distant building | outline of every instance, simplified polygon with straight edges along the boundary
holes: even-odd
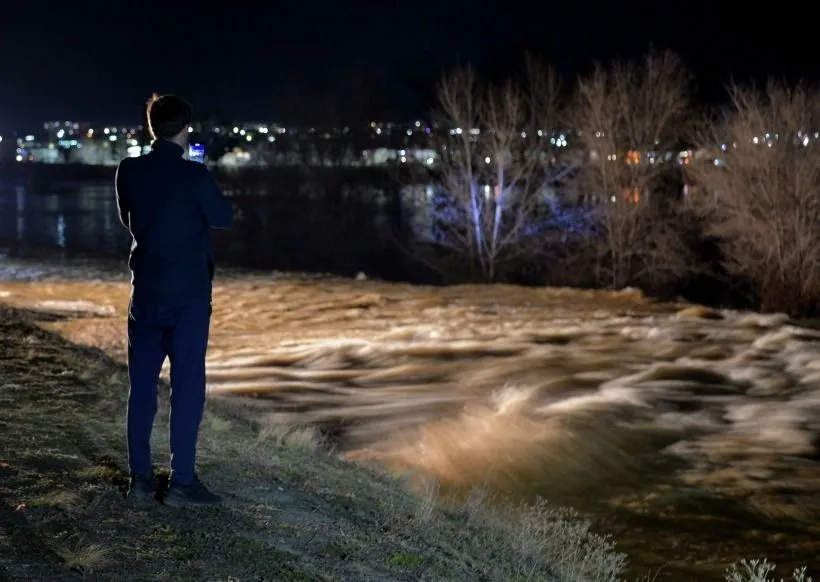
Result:
[[[7,134],[3,135],[0,135],[0,162],[3,162],[13,160],[15,156],[15,141],[12,134]]]
[[[36,147],[28,150],[28,161],[40,163],[51,164],[64,163],[65,160],[62,155],[61,151],[54,147]]]

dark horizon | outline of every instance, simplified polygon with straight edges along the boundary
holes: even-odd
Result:
[[[23,3],[6,6],[0,29],[0,129],[20,129],[58,118],[98,123],[140,123],[142,104],[154,92],[177,93],[192,102],[197,118],[325,124],[352,123],[366,119],[407,119],[425,115],[433,104],[434,85],[444,71],[459,63],[470,63],[487,76],[498,77],[514,67],[526,50],[551,62],[568,81],[588,70],[595,61],[639,57],[650,48],[674,50],[694,72],[699,100],[711,103],[723,95],[723,85],[732,78],[741,82],[760,81],[767,77],[814,81],[820,78],[820,69],[810,35],[802,32],[799,15],[779,3],[780,10],[749,14],[690,3],[682,8],[639,2],[614,7],[604,2],[553,5],[530,0],[504,2],[489,0],[466,9],[428,0],[357,3],[353,8],[323,1],[271,6],[275,3],[252,2],[240,13],[221,5],[207,11],[178,8],[148,1],[135,10],[132,4],[92,0],[69,4],[45,0],[35,7]]]

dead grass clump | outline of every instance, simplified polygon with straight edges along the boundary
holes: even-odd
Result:
[[[227,419],[209,412],[204,415],[204,420],[208,430],[214,433],[221,434],[227,433],[234,429],[234,423],[229,419]]]
[[[74,471],[73,475],[79,479],[90,482],[111,481],[115,478],[120,476],[121,472],[119,468],[115,466],[103,464],[85,467]]]
[[[297,426],[279,423],[268,419],[263,425],[258,434],[259,442],[270,441],[287,448],[308,452],[315,452],[322,448],[324,444],[324,438],[316,427],[312,426]]]
[[[72,511],[84,506],[84,499],[80,494],[69,491],[56,491],[51,493],[46,494],[33,498],[27,502],[27,506],[35,508],[47,508],[60,509],[66,511]]]
[[[73,547],[69,547],[65,546],[58,549],[57,554],[61,557],[68,568],[81,572],[81,573],[92,572],[103,567],[107,564],[110,550],[99,544],[94,543],[90,544],[85,544],[83,540],[79,540]]]

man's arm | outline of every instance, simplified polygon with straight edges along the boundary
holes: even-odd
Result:
[[[233,204],[222,194],[221,190],[210,172],[204,167],[202,167],[200,184],[199,190],[203,213],[208,224],[213,228],[227,228],[231,226],[234,216],[234,211]]]
[[[127,198],[126,189],[124,185],[125,175],[124,168],[123,167],[127,159],[121,161],[117,168],[115,176],[115,186],[118,214],[120,221],[125,228],[130,229],[130,225],[129,214],[130,210]]]

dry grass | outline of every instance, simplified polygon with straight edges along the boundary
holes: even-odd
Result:
[[[325,440],[317,428],[313,426],[294,426],[277,422],[273,416],[265,418],[258,433],[258,441],[271,441],[277,445],[301,451],[310,452],[316,452],[325,445]]]
[[[111,551],[100,544],[93,543],[88,545],[80,541],[69,547],[65,546],[58,549],[57,552],[64,561],[67,568],[83,573],[91,573],[102,568],[107,564]]]
[[[81,495],[75,492],[69,491],[55,491],[29,499],[26,505],[32,508],[53,508],[68,511],[76,510],[82,507],[86,503]]]

